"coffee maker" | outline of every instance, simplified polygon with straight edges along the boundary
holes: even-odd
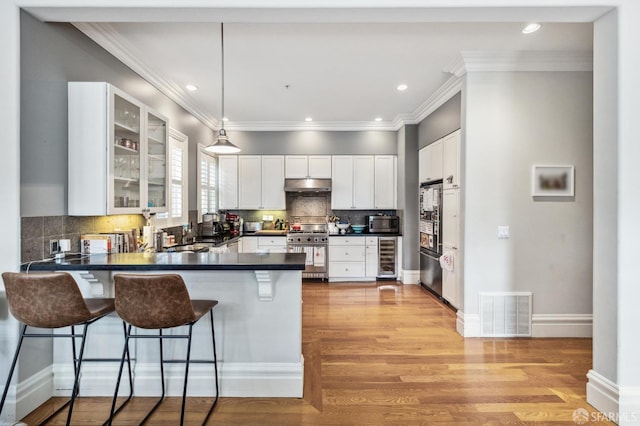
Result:
[[[206,213],[202,215],[201,237],[216,237],[222,234],[223,228],[221,224],[220,215],[217,213]]]

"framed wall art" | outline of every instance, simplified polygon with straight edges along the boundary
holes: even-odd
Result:
[[[534,165],[532,173],[532,197],[570,197],[574,196],[574,165]]]

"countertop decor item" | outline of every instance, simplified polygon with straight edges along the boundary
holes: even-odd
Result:
[[[231,154],[241,152],[240,148],[230,142],[224,128],[224,121],[225,117],[224,110],[224,24],[221,22],[221,98],[221,106],[220,129],[216,140],[213,144],[209,145],[205,148],[206,151],[221,154]]]
[[[364,225],[351,225],[351,227],[354,233],[358,233],[359,234],[363,232],[366,226]]]

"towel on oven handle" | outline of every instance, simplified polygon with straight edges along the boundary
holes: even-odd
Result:
[[[325,247],[314,247],[313,252],[314,250],[314,258],[313,265],[317,267],[321,267],[325,265]]]

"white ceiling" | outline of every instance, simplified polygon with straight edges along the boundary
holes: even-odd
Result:
[[[365,128],[396,129],[399,123],[415,121],[425,102],[452,77],[448,71],[463,51],[511,51],[515,50],[592,51],[592,24],[579,22],[596,18],[603,10],[594,8],[512,10],[509,16],[523,19],[511,22],[432,22],[452,17],[451,10],[415,10],[415,23],[406,12],[400,17],[389,9],[384,19],[377,10],[375,16],[359,11],[359,19],[332,19],[328,17],[308,21],[297,16],[287,16],[275,24],[273,16],[265,14],[229,20],[225,25],[225,114],[230,120],[224,127],[239,129],[360,129]],[[99,19],[82,11],[35,10],[31,12],[45,20],[75,20],[78,28],[212,128],[218,126],[221,115],[220,48],[220,25],[208,15],[198,22],[177,12],[166,22],[142,22],[140,11],[133,11],[125,18],[112,10],[103,11]],[[491,9],[458,11],[459,21],[490,20]],[[527,22],[525,15],[549,19],[537,33],[525,35],[520,32]],[[184,87],[189,83],[198,85],[199,91],[189,93]],[[499,21],[509,17],[496,9],[493,16]],[[410,86],[405,92],[398,92],[395,88],[400,82]],[[238,12],[230,9],[225,11],[227,18]],[[151,21],[162,19],[147,11]],[[306,116],[314,118],[312,123],[303,122]],[[382,123],[373,122],[374,117],[382,117]],[[80,23],[82,17],[94,22]]]

